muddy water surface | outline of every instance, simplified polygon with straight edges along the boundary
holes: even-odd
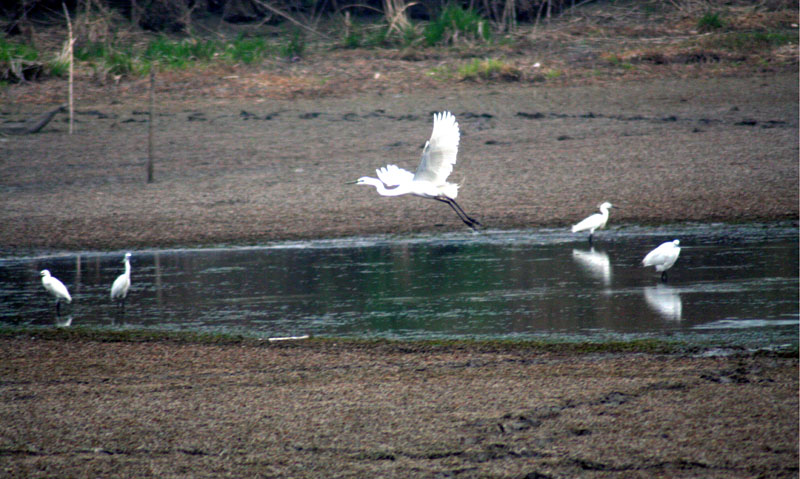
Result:
[[[655,337],[754,344],[764,346],[796,342],[798,321],[798,255],[796,227],[779,225],[738,227],[721,225],[701,225],[666,229],[627,227],[600,232],[591,247],[583,236],[547,229],[398,237],[387,236],[268,244],[263,247],[144,251],[133,251],[133,285],[123,312],[109,299],[109,287],[122,268],[122,254],[86,253],[44,257],[7,258],[0,262],[1,322],[8,324],[21,324],[220,331],[266,336],[305,335],[405,338],[525,338],[606,340],[639,337]],[[641,258],[654,246],[679,237],[684,250],[665,283],[654,270],[640,267]],[[59,317],[39,281],[38,270],[48,268],[68,286],[75,300]]]

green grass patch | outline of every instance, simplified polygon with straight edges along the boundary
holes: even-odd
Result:
[[[198,40],[194,39],[172,40],[162,36],[151,41],[142,54],[143,60],[150,63],[156,62],[161,66],[171,69],[184,69],[197,63],[208,63],[223,50],[222,45],[216,40]]]
[[[12,61],[13,60],[21,60],[34,61],[39,58],[39,52],[34,47],[27,45],[8,41],[0,37],[0,64],[4,64]]]
[[[237,63],[251,64],[260,61],[269,54],[273,52],[274,48],[262,37],[254,37],[248,38],[243,35],[239,35],[235,40],[225,45],[225,56],[231,61]]]
[[[697,26],[698,30],[703,31],[711,31],[720,29],[724,26],[724,22],[718,13],[710,12],[706,12],[703,16],[699,18],[697,22]]]
[[[298,29],[294,29],[289,33],[288,38],[283,44],[279,45],[278,49],[281,56],[289,59],[302,57],[302,56],[305,51],[307,46],[304,34]]]
[[[521,79],[522,75],[520,70],[511,64],[499,59],[473,59],[473,61],[463,65],[458,70],[458,77],[463,80],[487,80],[496,79],[509,81]]]
[[[455,44],[461,42],[487,42],[491,40],[491,29],[488,21],[475,11],[471,9],[467,9],[455,4],[450,4],[443,9],[439,15],[424,28],[423,36],[427,45],[432,46],[439,44]]]
[[[126,342],[132,343],[151,342],[166,342],[191,344],[287,347],[302,347],[328,349],[350,348],[355,349],[381,349],[395,352],[418,353],[452,350],[469,350],[481,352],[516,352],[574,354],[618,354],[625,353],[648,354],[696,354],[711,348],[723,347],[732,353],[744,355],[762,355],[779,357],[796,358],[798,353],[798,345],[776,350],[767,349],[755,351],[741,346],[727,346],[715,343],[703,344],[690,344],[679,341],[659,339],[640,339],[596,342],[581,340],[503,340],[450,339],[432,340],[404,340],[313,337],[301,340],[270,342],[267,338],[242,334],[216,332],[170,331],[143,329],[113,329],[82,327],[59,328],[23,326],[0,326],[0,338],[11,339],[31,339],[65,341]]]
[[[775,31],[771,32],[766,31],[764,32],[735,32],[727,33],[705,37],[701,41],[702,46],[709,48],[714,48],[732,51],[742,53],[747,53],[765,50],[789,44],[797,44],[798,38],[796,33],[780,32]]]
[[[50,76],[57,77],[64,77],[68,75],[69,67],[69,60],[64,60],[54,59],[47,63],[47,71]]]
[[[153,39],[144,48],[131,45],[111,44],[96,42],[78,46],[75,50],[75,60],[87,63],[96,70],[101,70],[116,75],[143,75],[148,73],[156,63],[163,70],[174,70],[187,69],[199,65],[206,65],[219,61],[248,64],[256,63],[269,55],[277,52],[277,48],[262,37],[248,37],[241,35],[231,41],[185,39],[175,40],[162,36]]]

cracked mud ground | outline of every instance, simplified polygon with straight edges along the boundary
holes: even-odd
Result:
[[[758,357],[695,357],[648,354],[547,353],[523,347],[437,346],[316,342],[281,346],[197,345],[160,342],[134,344],[25,339],[3,339],[0,351],[0,453],[4,477],[140,476],[173,477],[482,477],[515,478],[580,477],[707,478],[798,477],[798,358]]]

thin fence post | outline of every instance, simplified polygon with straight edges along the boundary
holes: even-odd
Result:
[[[153,66],[150,71],[149,102],[148,140],[148,150],[147,173],[147,183],[153,183],[154,157],[154,117],[155,99],[154,101],[155,93],[155,66]]]
[[[74,104],[73,103],[73,77],[74,73],[73,66],[73,49],[74,41],[71,20],[65,3],[61,3],[66,17],[68,32],[68,46],[67,46],[69,58],[68,77],[68,102],[69,124],[69,134],[71,135],[73,132]]]

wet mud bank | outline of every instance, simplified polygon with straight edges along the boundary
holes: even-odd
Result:
[[[386,477],[665,477],[729,478],[797,477],[798,358],[759,356],[698,357],[659,354],[562,352],[525,347],[493,347],[463,343],[436,346],[411,343],[358,343],[315,341],[270,346],[187,344],[166,341],[109,343],[86,340],[51,340],[7,337],[0,340],[1,403],[0,446],[6,477],[65,476],[173,476]]]

